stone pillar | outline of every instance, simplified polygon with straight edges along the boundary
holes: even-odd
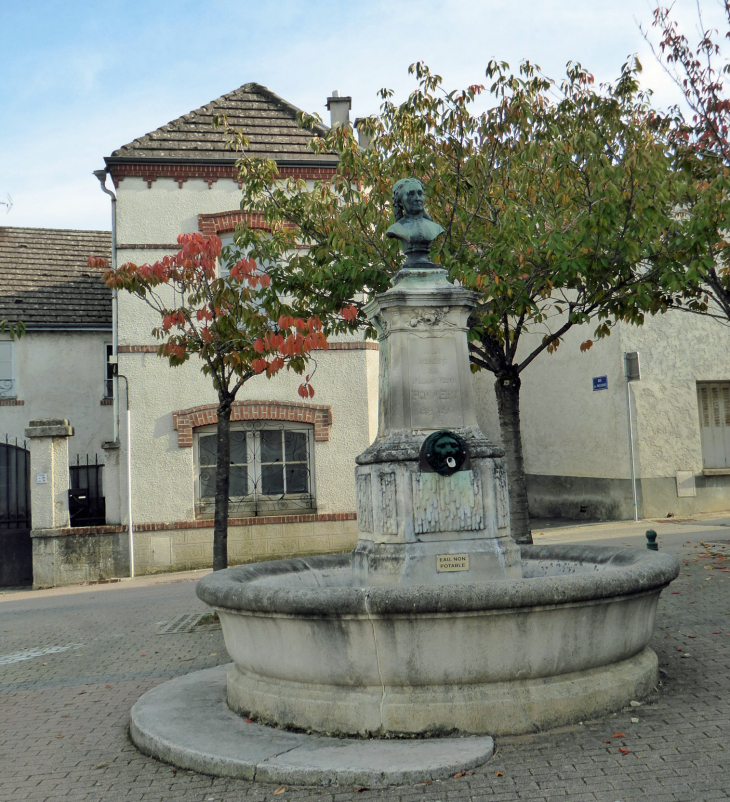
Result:
[[[356,479],[359,539],[353,554],[353,579],[359,586],[393,584],[455,584],[521,576],[520,551],[510,534],[507,482],[502,450],[491,443],[478,428],[468,354],[467,320],[476,303],[476,294],[449,282],[446,271],[429,262],[399,271],[390,290],[377,296],[364,308],[379,333],[380,353],[379,431],[375,442],[357,458]],[[422,459],[421,450],[428,435],[445,430],[461,439],[469,458],[450,476],[436,472]]]
[[[61,529],[70,526],[69,503],[68,493],[70,484],[68,450],[68,438],[74,435],[74,430],[67,419],[48,418],[31,420],[25,434],[29,441],[29,448],[31,455],[31,505],[33,529]]]

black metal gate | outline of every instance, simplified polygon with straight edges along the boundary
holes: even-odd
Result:
[[[75,527],[104,525],[106,523],[105,500],[103,493],[102,478],[103,463],[99,463],[97,454],[92,462],[87,454],[84,463],[78,455],[75,463],[70,466],[69,510],[71,526]]]
[[[26,443],[19,444],[17,439],[12,443],[6,434],[4,442],[0,442],[0,586],[14,586],[32,583],[32,542],[30,537],[31,523],[30,488],[30,453],[25,447]]]

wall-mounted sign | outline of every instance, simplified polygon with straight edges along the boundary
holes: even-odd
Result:
[[[468,554],[455,554],[453,555],[437,555],[437,561],[436,568],[437,572],[446,572],[469,571],[469,558]]]
[[[594,391],[607,389],[608,385],[607,376],[603,375],[605,376],[593,377],[593,389]]]
[[[48,479],[48,477],[46,473],[40,473],[38,474],[37,475],[37,483],[39,484],[43,484],[47,483]]]

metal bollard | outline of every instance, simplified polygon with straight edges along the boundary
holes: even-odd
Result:
[[[658,551],[658,545],[656,542],[657,536],[657,532],[654,530],[647,530],[645,534],[647,541],[646,548],[650,550]]]

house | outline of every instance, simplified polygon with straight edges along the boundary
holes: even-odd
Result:
[[[574,327],[554,354],[543,354],[522,373],[521,424],[530,511],[532,516],[578,520],[611,520],[691,516],[697,513],[730,510],[730,329],[713,320],[673,309],[666,314],[648,318],[642,327],[618,324],[608,338],[598,341],[583,354],[579,343],[591,338],[594,325]],[[499,427],[491,373],[481,372],[477,377],[481,407],[481,427],[498,439]],[[633,378],[626,380],[626,355],[628,355]]]
[[[232,484],[228,542],[230,563],[352,548],[356,541],[354,458],[373,440],[377,426],[378,344],[351,337],[331,341],[329,351],[317,353],[316,396],[310,404],[296,394],[300,378],[286,373],[271,380],[258,375],[240,389],[232,414]],[[136,572],[209,566],[212,561],[216,394],[195,357],[175,370],[156,354],[159,343],[150,332],[159,321],[142,300],[120,291],[118,301],[118,360],[120,407],[130,409],[130,429],[121,414],[119,490],[122,510],[126,510],[130,491],[133,525]],[[179,250],[177,238],[180,233],[198,231],[230,239],[241,220],[241,182],[224,131],[212,129],[213,115],[225,115],[232,126],[243,130],[250,142],[250,153],[276,160],[280,174],[313,182],[333,175],[337,157],[316,155],[306,148],[311,134],[296,127],[296,108],[261,85],[250,83],[115,150],[104,162],[116,190],[116,247],[118,264],[152,262]],[[349,111],[350,99],[335,97],[328,99],[334,120]],[[127,489],[126,472],[131,463],[131,484]],[[263,220],[248,217],[251,224],[264,226]]]
[[[112,402],[107,361],[112,343],[111,293],[101,281],[101,272],[87,267],[87,257],[92,253],[109,256],[111,241],[109,232],[0,227],[0,320],[23,321],[27,329],[23,338],[12,340],[8,333],[0,334],[0,584],[19,584],[28,579],[30,556],[30,480],[41,481],[30,476],[26,432],[30,419],[67,418],[76,431],[69,441],[66,486],[88,489],[90,479],[97,504],[95,521],[77,503],[87,501],[89,493],[75,494],[85,498],[72,500],[74,524],[95,522],[105,524],[107,519],[119,524],[119,509],[98,510],[104,499],[104,465],[107,459],[101,443],[112,439]]]

